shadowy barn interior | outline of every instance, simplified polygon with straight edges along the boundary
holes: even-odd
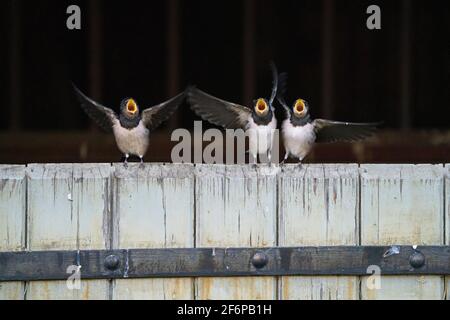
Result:
[[[288,0],[199,1],[178,0],[152,1],[37,1],[5,0],[0,11],[0,39],[4,50],[0,50],[0,92],[3,104],[0,125],[0,299],[243,299],[448,299],[450,295],[449,259],[450,223],[450,130],[449,126],[450,28],[450,2],[376,1],[381,10],[381,30],[369,30],[366,26],[368,1],[333,0],[307,1]],[[361,143],[317,145],[301,167],[294,164],[268,166],[154,163],[171,161],[171,132],[177,128],[193,129],[196,117],[185,102],[169,121],[152,134],[145,165],[114,163],[122,160],[112,134],[104,134],[80,108],[71,86],[72,82],[97,101],[117,111],[122,98],[133,97],[144,108],[168,99],[192,84],[220,98],[247,105],[256,97],[269,95],[271,84],[269,61],[275,61],[280,72],[289,72],[288,101],[301,96],[310,103],[312,117],[355,122],[385,121],[377,135]],[[84,271],[81,290],[67,290],[66,261]],[[81,8],[81,30],[66,29],[67,6],[75,4]],[[380,266],[383,273],[382,288],[369,288],[367,266]],[[225,262],[237,258],[237,270]],[[114,254],[118,262],[109,265],[106,260]],[[161,249],[159,264],[152,254]],[[97,257],[91,261],[83,260],[90,255]],[[322,260],[322,269],[313,263]],[[180,270],[189,271],[181,279]],[[203,129],[213,127],[204,121]],[[311,252],[323,252],[314,258]]]
[[[381,30],[369,30],[366,26],[368,1],[331,0],[313,1],[183,1],[179,0],[114,2],[108,1],[50,1],[28,2],[15,0],[3,2],[1,13],[1,40],[5,49],[0,52],[2,115],[0,119],[0,163],[63,162],[118,162],[121,156],[111,135],[103,134],[81,110],[72,92],[71,81],[96,100],[117,110],[122,97],[133,96],[142,107],[154,105],[179,92],[191,84],[224,99],[242,104],[251,102],[254,97],[267,95],[270,88],[269,60],[275,60],[280,71],[289,72],[289,101],[299,96],[309,101],[313,117],[359,122],[384,120],[384,125],[376,137],[362,143],[322,145],[316,147],[305,162],[336,162],[441,163],[450,160],[449,103],[450,61],[448,35],[450,29],[449,6],[448,2],[390,1],[376,1],[381,9]],[[192,129],[194,119],[199,120],[185,103],[171,120],[154,133],[145,161],[170,161],[171,131],[178,127]],[[67,7],[75,3],[81,7],[81,30],[66,29]]]

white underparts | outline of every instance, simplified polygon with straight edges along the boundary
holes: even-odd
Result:
[[[269,152],[269,158],[270,156],[270,152],[272,148],[273,144],[274,134],[276,127],[277,122],[274,116],[271,121],[268,125],[258,125],[254,122],[252,116],[248,121],[247,131],[249,136],[249,151],[254,157],[258,154],[265,154]]]
[[[149,131],[141,121],[137,127],[130,129],[123,128],[120,123],[117,119],[113,127],[113,130],[117,145],[119,149],[122,153],[127,154],[135,155],[140,157],[144,156],[147,150],[149,143]]]
[[[301,160],[305,158],[310,151],[316,139],[316,136],[314,131],[314,127],[310,122],[303,126],[293,126],[290,119],[286,119],[282,125],[282,133],[284,145],[287,153],[293,157]]]

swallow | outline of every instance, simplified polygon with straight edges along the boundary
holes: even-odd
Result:
[[[223,100],[208,94],[194,87],[188,88],[187,98],[192,110],[204,120],[227,129],[242,129],[249,135],[249,152],[253,156],[254,164],[257,162],[257,155],[266,155],[270,164],[274,136],[274,132],[277,126],[277,121],[275,116],[274,101],[277,95],[278,77],[276,66],[272,62],[271,69],[273,78],[271,95],[269,99],[263,98],[254,99],[252,108]]]
[[[148,148],[150,132],[157,128],[160,124],[168,119],[175,111],[182,102],[185,95],[185,91],[162,103],[140,111],[138,104],[133,98],[127,98],[122,100],[120,104],[120,114],[118,115],[111,109],[102,105],[91,99],[84,94],[74,85],[73,86],[76,94],[82,108],[90,118],[106,132],[113,132],[118,148],[125,156],[124,165],[127,166],[129,156],[134,155],[140,158],[141,166],[143,163],[143,158]]]
[[[357,123],[343,122],[321,119],[312,120],[309,111],[309,105],[307,101],[303,99],[296,99],[290,108],[286,103],[284,97],[287,85],[287,74],[284,73],[279,75],[280,87],[280,91],[277,96],[277,100],[283,107],[285,111],[286,117],[282,124],[282,137],[285,149],[285,155],[282,164],[290,157],[296,158],[301,163],[308,154],[315,143],[348,142],[352,142],[364,139],[374,134],[377,128],[383,122],[365,123]]]

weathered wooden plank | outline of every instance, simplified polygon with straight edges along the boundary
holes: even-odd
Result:
[[[22,251],[25,247],[25,232],[26,210],[26,189],[25,166],[19,165],[0,165],[0,251]],[[23,299],[24,293],[24,282],[16,281],[18,282],[0,282],[0,300],[16,300]]]
[[[115,204],[113,217],[114,223],[114,233],[113,240],[115,248],[147,248],[194,247],[194,184],[193,165],[178,165],[148,164],[142,167],[137,164],[130,164],[127,169],[121,164],[115,164]],[[188,278],[180,279],[172,279],[160,278],[158,279],[137,279],[117,280],[113,281],[113,299],[193,299],[193,280]]]
[[[446,164],[445,167],[445,194],[444,198],[445,214],[445,220],[446,238],[445,236],[446,241],[446,245],[450,245],[450,164]],[[446,276],[445,280],[446,282],[446,295],[445,295],[447,300],[450,300],[450,276]]]
[[[104,249],[109,246],[110,236],[109,228],[110,214],[109,204],[111,165],[107,164],[68,164],[48,165],[33,164],[28,166],[28,246],[29,250]],[[26,299],[105,299],[109,297],[109,282],[105,280],[82,280],[80,289],[69,289],[65,281],[38,281],[29,283]],[[83,272],[81,267],[81,279]]]
[[[276,199],[276,177],[279,167],[263,165],[254,168],[248,165],[196,165],[196,247],[211,247],[252,246],[261,247],[274,246],[276,242],[276,218],[277,214]],[[275,277],[237,277],[233,278],[200,278],[196,280],[196,299],[275,299],[277,294],[276,285],[277,281]]]
[[[443,170],[443,165],[381,165],[370,164],[361,166],[361,245],[392,245],[397,244],[438,245],[444,243]],[[442,276],[381,276],[381,287],[370,289],[367,285],[367,277],[362,278],[361,289],[361,295],[363,299],[442,299],[444,291],[444,282]]]
[[[279,176],[278,198],[280,224],[279,231],[279,246],[306,245],[357,245],[359,241],[358,229],[359,195],[359,173],[357,164],[340,165],[328,164],[324,165],[313,164],[309,165],[286,165],[282,167],[282,171]],[[281,299],[358,299],[359,277],[339,276],[296,276],[294,277],[282,277],[280,283]]]
[[[276,245],[277,194],[279,198],[279,242],[280,246],[317,245],[358,245],[358,171],[356,165],[324,165],[284,166],[284,171],[279,175],[277,192],[277,167],[261,166],[255,169],[247,165],[241,166],[199,165],[196,170],[196,220],[194,217],[194,179],[192,166],[179,166],[148,165],[143,169],[132,164],[127,170],[120,163],[115,181],[114,248],[194,247],[194,220],[197,228],[195,244],[200,247],[246,246],[263,247]],[[441,244],[449,244],[450,198],[449,166],[429,165],[365,165],[360,168],[362,193],[361,208],[361,236],[363,245],[422,244],[426,245]],[[28,247],[32,250],[55,250],[100,249],[109,248],[112,236],[110,223],[110,165],[30,165],[28,169]],[[23,250],[25,246],[26,186],[24,166],[0,166],[0,250]],[[361,297],[367,299],[411,298],[438,299],[449,293],[449,279],[442,276],[386,276],[382,278],[380,290],[368,290],[363,279]],[[235,278],[197,279],[194,297],[215,299],[226,298],[277,298],[276,281],[274,277]],[[358,298],[358,283],[355,277],[283,277],[279,290],[281,298]],[[113,298],[194,298],[193,279],[135,279],[116,281],[113,293]],[[68,290],[65,281],[39,281],[30,283],[26,291],[26,298],[86,298],[97,299],[108,298],[108,280],[95,281],[82,281],[82,290]],[[0,299],[24,298],[22,282],[0,283]]]

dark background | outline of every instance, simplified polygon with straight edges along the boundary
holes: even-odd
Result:
[[[318,146],[307,160],[311,162],[450,162],[450,86],[450,1],[362,1],[358,0],[272,1],[251,0],[233,1],[168,0],[164,1],[69,1],[53,0],[27,1],[10,0],[2,2],[0,33],[2,48],[0,52],[0,91],[2,98],[0,125],[0,163],[117,161],[121,158],[112,136],[100,132],[79,107],[70,85],[71,81],[94,99],[116,110],[123,97],[134,97],[142,108],[157,104],[181,91],[189,84],[196,84],[199,88],[224,99],[247,105],[256,97],[269,95],[271,82],[269,60],[275,60],[279,70],[289,72],[289,100],[300,97],[309,101],[313,117],[362,122],[384,120],[384,125],[377,136],[362,143],[325,145]],[[175,127],[192,128],[195,117],[187,105],[183,105],[172,119],[154,133],[145,161],[170,161],[170,133]],[[67,7],[75,3],[81,7],[81,30],[66,29]],[[381,9],[381,30],[366,29],[367,7],[376,3]]]

